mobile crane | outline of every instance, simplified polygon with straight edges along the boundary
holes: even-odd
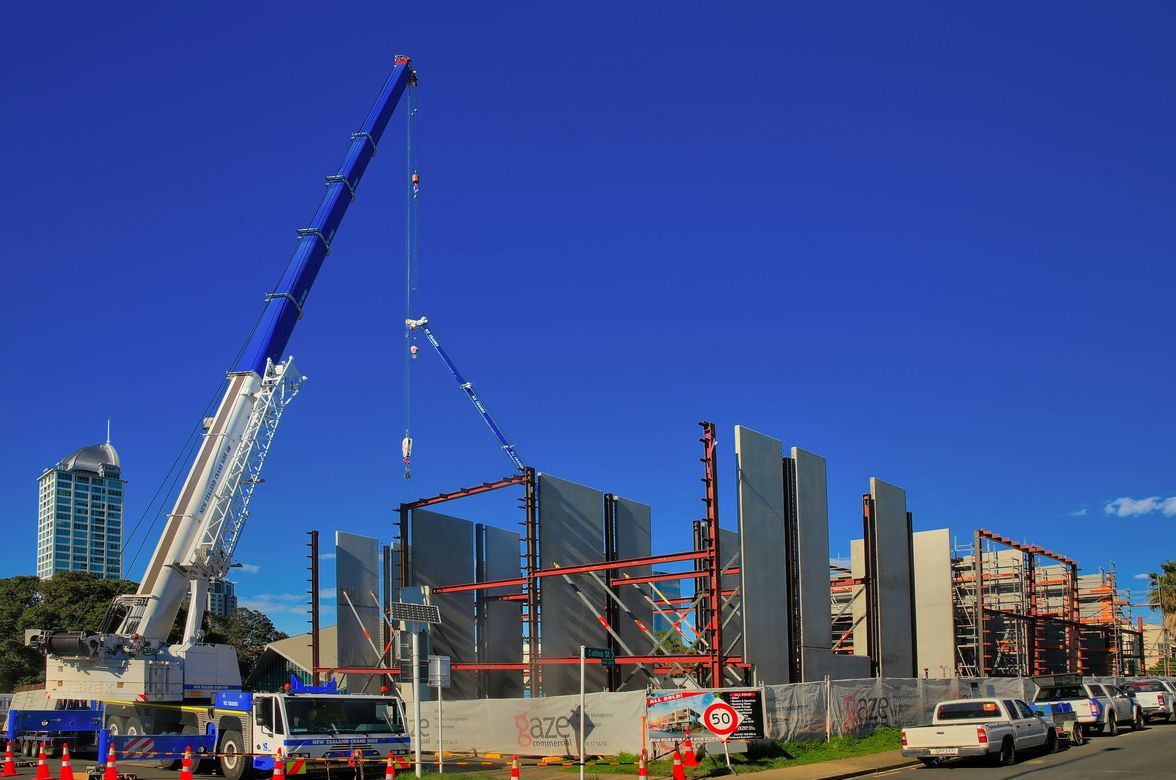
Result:
[[[205,420],[203,439],[137,591],[117,598],[100,631],[30,630],[25,643],[46,654],[46,692],[49,700],[91,701],[108,735],[116,737],[174,734],[203,735],[202,751],[218,753],[224,776],[237,780],[254,769],[270,769],[278,747],[296,762],[354,754],[375,755],[409,750],[399,699],[335,695],[333,686],[297,687],[289,694],[258,696],[243,692],[234,647],[203,642],[202,624],[210,581],[227,576],[272,439],[285,409],[305,381],[285,351],[312,286],[361,179],[403,94],[417,83],[409,58],[400,55],[336,174],[326,178],[326,193],[309,226],[297,231],[298,245],[282,280],[266,298],[262,318],[228,378],[228,386],[214,416]],[[171,644],[167,641],[187,595],[189,599],[181,642]],[[156,740],[154,755],[162,755],[167,740]],[[7,728],[30,714],[17,712]],[[323,718],[334,714],[329,733]]]

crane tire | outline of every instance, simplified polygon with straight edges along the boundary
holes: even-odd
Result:
[[[253,772],[251,758],[246,750],[242,734],[238,731],[226,730],[221,737],[219,749],[220,756],[219,761],[221,772],[225,780],[247,780],[252,777]]]

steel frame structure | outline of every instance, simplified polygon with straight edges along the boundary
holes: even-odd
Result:
[[[714,423],[701,421],[704,518],[693,523],[699,530],[692,550],[619,560],[611,544],[606,544],[604,560],[570,566],[540,567],[537,471],[528,466],[520,474],[401,504],[397,526],[400,588],[412,585],[407,541],[411,538],[411,511],[511,487],[523,487],[520,503],[523,530],[520,577],[450,584],[430,588],[435,595],[474,591],[476,604],[482,605],[486,590],[511,589],[507,594],[491,597],[525,604],[522,624],[528,654],[522,663],[454,663],[451,668],[458,671],[523,671],[525,688],[529,695],[541,695],[543,666],[579,664],[580,658],[542,656],[542,584],[546,577],[597,577],[609,594],[597,619],[609,630],[620,618],[616,593],[619,588],[672,580],[693,580],[696,584],[693,598],[649,598],[656,611],[669,618],[690,652],[669,652],[650,630],[644,631],[654,644],[649,654],[616,652],[616,664],[650,670],[657,682],[669,675],[690,674],[700,685],[723,686],[726,674],[743,679],[747,666],[741,657],[724,651],[723,614],[739,596],[738,588],[722,589],[722,577],[739,574],[739,567],[723,565],[719,540],[717,441]],[[319,666],[319,633],[317,617],[317,597],[312,595],[312,652],[315,675],[352,674],[399,676],[399,669],[383,667],[329,668]],[[655,567],[686,562],[693,564],[686,572],[656,572],[650,575],[615,577],[618,570],[643,566]],[[317,593],[317,555],[311,561],[312,593]],[[605,510],[605,540],[610,538],[611,511]],[[610,674],[610,687],[619,684],[621,674],[619,669]],[[688,642],[682,625],[690,626],[696,638]]]

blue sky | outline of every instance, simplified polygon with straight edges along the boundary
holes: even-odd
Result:
[[[828,458],[833,553],[860,531],[860,496],[874,475],[906,487],[917,529],[951,527],[962,539],[981,526],[1065,552],[1091,571],[1114,561],[1125,582],[1176,555],[1171,338],[1176,163],[1171,6],[1160,3],[998,3],[972,8],[932,3],[622,5],[504,4],[467,10],[418,4],[362,3],[328,11],[323,4],[257,3],[209,6],[17,4],[7,10],[3,50],[5,282],[0,506],[10,545],[0,575],[34,570],[36,476],[70,450],[101,440],[108,415],[125,470],[129,521],[138,519],[244,338],[322,193],[397,53],[411,53],[420,72],[422,204],[419,304],[529,461],[539,469],[653,504],[657,551],[688,548],[690,521],[700,516],[696,421],[714,419],[722,436],[722,522],[734,527],[732,425],[742,423]],[[510,466],[433,355],[421,355],[414,376],[415,479],[405,485],[397,453],[403,432],[404,113],[398,114],[333,247],[290,348],[309,381],[282,426],[240,550],[239,594],[299,631],[306,529],[388,535],[399,501],[508,474]],[[513,528],[512,510],[492,501],[470,505],[470,518]],[[126,574],[140,575],[154,538]]]

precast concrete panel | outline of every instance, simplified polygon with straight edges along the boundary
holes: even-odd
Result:
[[[651,507],[629,499],[617,498],[614,504],[614,521],[616,530],[617,554],[619,560],[651,556]],[[620,600],[647,628],[651,626],[653,610],[647,598],[652,593],[649,585],[621,585],[615,589]],[[627,615],[622,612],[616,628],[618,634],[635,654],[647,654],[653,652],[653,645],[647,633],[642,631]],[[652,566],[640,566],[616,571],[615,581],[622,582],[626,574],[633,577],[651,575]],[[644,688],[647,682],[643,674],[631,678],[627,688]]]
[[[871,676],[871,660],[864,656],[837,654],[828,649],[814,648],[802,648],[802,669],[806,682],[819,682],[827,676],[834,680],[867,678]]]
[[[741,557],[744,660],[753,664],[756,684],[778,684],[791,682],[789,658],[789,617],[785,595],[790,587],[789,576],[785,563],[786,527],[781,441],[741,426],[735,426],[735,438]]]
[[[490,600],[494,596],[503,595],[517,589],[497,588],[486,592],[483,655],[480,661],[496,663],[521,663],[523,659],[522,636],[522,606],[521,602]],[[520,533],[487,526],[482,526],[484,543],[483,580],[489,581],[520,577]],[[505,698],[523,696],[523,677],[521,672],[513,671],[486,671],[487,693],[490,698]]]
[[[473,525],[470,521],[416,508],[411,515],[411,580],[414,585],[435,587],[473,582],[475,575]],[[433,654],[450,656],[452,663],[467,663],[476,661],[473,592],[462,592],[430,596],[430,602],[441,610],[441,624],[431,628]],[[467,672],[453,672],[451,687],[443,693],[445,698],[454,699],[476,698],[478,693],[476,676]]]
[[[604,559],[603,492],[545,474],[539,474],[538,481],[540,557],[541,567],[566,566],[599,561]],[[544,577],[541,586],[541,642],[543,657],[578,657],[580,646],[603,647],[607,644],[606,633],[587,605],[563,577]],[[579,668],[575,665],[550,665],[542,669],[542,687],[544,695],[570,694],[579,692]],[[589,576],[574,575],[571,581],[598,611],[603,611],[606,594]],[[602,691],[606,683],[606,674],[599,665],[590,665],[585,676],[588,691]]]
[[[365,635],[380,637],[381,607],[369,594],[380,594],[379,563],[380,545],[378,539],[341,532],[335,532],[336,555],[337,663],[339,667],[377,667],[383,662],[379,650],[373,650]],[[346,690],[352,693],[377,693],[380,683],[378,677],[370,675],[347,675]],[[354,614],[348,603],[348,597],[355,610]]]
[[[870,491],[874,504],[875,533],[874,564],[879,648],[876,653],[879,677],[911,677],[915,675],[914,618],[912,611],[911,534],[907,512],[905,490],[875,478],[870,478]]]
[[[855,587],[851,610],[853,618],[853,656],[867,656],[871,653],[868,644],[868,628],[866,624],[866,619],[868,608],[868,594],[866,588],[860,587]],[[864,539],[855,539],[850,542],[851,568],[851,576],[855,579],[862,580],[866,578],[867,572]]]
[[[828,513],[827,499],[826,462],[821,456],[793,447],[791,453],[795,477],[795,512],[797,531],[800,621],[800,644],[801,648],[832,649],[831,634]],[[805,680],[821,679],[804,672]]]
[[[950,535],[947,528],[913,533],[917,675],[944,678],[954,676],[956,667],[953,602],[951,571]]]

